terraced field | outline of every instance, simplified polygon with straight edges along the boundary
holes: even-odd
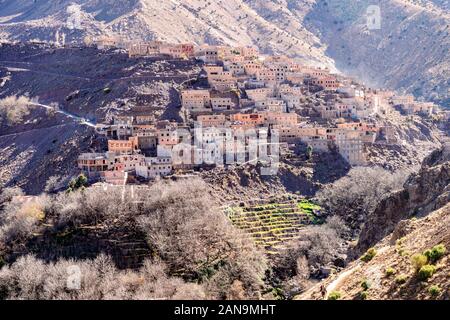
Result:
[[[227,209],[227,213],[231,221],[239,228],[251,234],[257,245],[263,247],[269,255],[275,255],[285,248],[285,244],[289,241],[299,237],[299,232],[305,225],[318,224],[322,221],[316,214],[321,208],[307,200],[287,200],[279,203],[274,203],[245,207],[233,207]]]

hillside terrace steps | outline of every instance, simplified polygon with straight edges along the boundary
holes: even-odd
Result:
[[[265,250],[268,255],[276,255],[285,250],[288,242],[298,238],[301,231],[305,226],[320,223],[320,207],[303,198],[295,196],[290,196],[277,199],[272,199],[268,201],[261,200],[251,201],[252,205],[241,205],[234,207],[228,207],[224,210],[234,225],[251,235],[257,245]]]

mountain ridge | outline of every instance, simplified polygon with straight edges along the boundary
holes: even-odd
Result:
[[[375,87],[381,86],[405,92],[450,107],[449,85],[450,73],[450,31],[448,2],[436,0],[380,0],[376,2],[365,0],[354,1],[346,0],[303,0],[299,1],[285,0],[262,1],[252,0],[238,0],[207,2],[196,0],[157,1],[153,0],[131,0],[118,2],[109,0],[66,0],[57,2],[44,0],[37,0],[33,3],[23,0],[1,0],[0,5],[0,37],[8,40],[19,41],[33,40],[54,42],[62,39],[66,42],[81,42],[87,36],[118,35],[130,40],[161,40],[169,42],[192,42],[196,44],[257,46],[265,54],[282,54],[298,58],[304,63],[335,68],[358,78]],[[370,30],[367,26],[367,8],[374,4],[379,5],[381,14],[381,30]]]

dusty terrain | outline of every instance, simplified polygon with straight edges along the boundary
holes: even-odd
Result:
[[[9,125],[3,122],[0,126],[0,136],[1,162],[0,179],[1,183],[6,186],[19,185],[28,193],[35,194],[42,192],[49,177],[56,176],[63,186],[77,171],[76,159],[80,153],[104,149],[101,139],[94,139],[95,134],[94,129],[79,122],[78,117],[89,120],[92,124],[110,121],[114,114],[152,114],[156,119],[181,120],[179,94],[178,90],[183,82],[196,78],[201,69],[196,61],[163,61],[156,59],[131,59],[122,51],[101,51],[91,48],[55,48],[45,45],[0,45],[0,99],[14,95],[20,96],[26,95],[43,105],[31,105],[31,113],[19,124]],[[44,106],[57,106],[61,113],[49,114]]]
[[[342,270],[298,297],[298,299],[322,299],[321,287],[327,289],[326,299],[332,292],[339,292],[342,299],[361,299],[362,288],[360,284],[364,281],[370,284],[370,288],[366,291],[368,299],[448,299],[450,286],[448,275],[449,269],[448,253],[441,259],[436,262],[436,271],[433,276],[426,281],[419,281],[411,260],[413,255],[422,253],[438,245],[450,246],[450,192],[449,187],[450,175],[450,148],[447,147],[430,155],[424,162],[422,169],[416,174],[412,175],[404,185],[404,189],[389,196],[379,203],[378,208],[373,212],[369,214],[356,245],[352,250],[355,260]],[[376,254],[372,260],[365,262],[358,259],[371,247],[375,248]],[[431,285],[438,285],[441,291],[437,296],[432,296],[429,291]],[[391,273],[386,272],[389,268],[393,269]],[[399,275],[405,280],[398,280]]]
[[[319,287],[324,286],[327,290],[327,296],[334,291],[341,293],[341,299],[352,300],[359,300],[362,289],[361,284],[364,280],[371,285],[367,292],[367,300],[428,299],[449,299],[450,284],[448,275],[450,266],[448,254],[437,262],[437,270],[433,276],[426,281],[419,281],[416,276],[411,261],[411,256],[443,243],[449,249],[450,243],[450,204],[442,208],[423,218],[415,220],[405,220],[398,229],[402,228],[400,237],[395,233],[387,236],[376,245],[377,254],[368,264],[358,259],[341,272],[325,280],[298,297],[299,300],[310,299],[323,299]],[[442,290],[435,298],[429,292],[429,287],[436,285]],[[405,283],[398,283],[395,278],[401,275],[406,277]],[[386,268],[393,268],[396,272],[392,275],[386,274]]]

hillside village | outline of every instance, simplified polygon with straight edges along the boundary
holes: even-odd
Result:
[[[155,0],[0,0],[0,300],[221,300],[220,307],[234,307],[234,316],[252,314],[252,304],[239,306],[238,300],[258,301],[259,312],[269,303],[280,311],[275,300],[450,300],[450,88],[450,10],[449,0],[321,0],[287,1],[237,0],[218,1],[184,0],[159,1]],[[181,304],[184,316],[190,316],[189,303]],[[194,309],[207,309],[196,301]]]
[[[187,82],[180,91],[182,122],[159,121],[151,114],[116,115],[111,123],[96,125],[96,132],[107,139],[108,149],[103,152],[84,153],[79,156],[78,167],[93,181],[101,181],[116,185],[149,180],[176,174],[190,174],[195,170],[259,163],[275,168],[278,160],[299,144],[305,146],[308,157],[313,153],[333,150],[338,152],[346,162],[353,166],[367,165],[368,147],[380,139],[387,144],[399,144],[387,119],[402,119],[406,121],[415,117],[439,117],[448,119],[449,114],[432,103],[416,101],[412,95],[401,95],[392,91],[368,88],[351,78],[333,72],[326,68],[303,65],[293,59],[282,56],[264,56],[255,48],[166,43],[161,41],[124,43],[113,38],[99,38],[94,40],[86,39],[87,44],[96,46],[100,49],[119,47],[127,50],[130,59],[141,57],[164,57],[169,60],[197,59],[203,62],[203,70],[196,82]]]

